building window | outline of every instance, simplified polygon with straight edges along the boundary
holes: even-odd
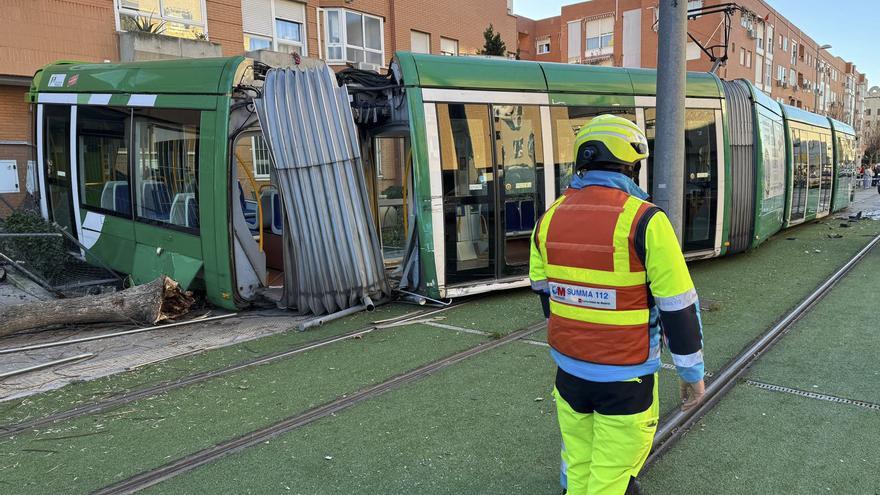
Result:
[[[767,28],[767,50],[771,55],[774,51],[774,26],[770,24]]]
[[[797,46],[797,42],[793,41],[792,40],[791,47],[791,65],[794,66],[797,64],[797,55],[798,51]]]
[[[272,43],[271,39],[265,38],[260,37],[244,33],[244,45],[245,51],[253,51],[266,49],[267,50],[271,49]]]
[[[198,213],[199,111],[184,110],[145,109],[135,111],[133,150],[135,154],[134,175],[136,213],[140,219],[187,228],[198,228]]]
[[[772,60],[765,60],[765,82],[766,88],[769,92],[772,82]]]
[[[586,23],[586,47],[590,56],[605,54],[613,52],[613,41],[614,21],[614,17],[607,17]]]
[[[789,72],[789,83],[793,86],[798,83],[797,82],[797,78],[796,73],[794,69],[790,69]]]
[[[783,37],[785,38],[782,38],[782,48],[783,52],[788,52],[788,47],[789,41],[787,37]]]
[[[457,56],[459,52],[458,51],[458,40],[442,37],[441,38],[441,42],[440,51],[442,55],[449,56]]]
[[[328,62],[357,64],[363,62],[377,66],[384,65],[384,27],[382,18],[343,9],[327,9],[325,12],[326,58]]]
[[[545,54],[550,53],[550,49],[551,45],[550,39],[544,39],[537,42],[537,54]]]
[[[290,21],[283,19],[275,19],[276,37],[278,47],[278,51],[282,51],[292,53],[296,52],[302,54],[303,41],[302,32],[302,23]]]
[[[124,31],[138,31],[137,23],[151,23],[159,29],[159,34],[183,38],[196,39],[206,36],[207,30],[203,8],[203,0],[116,0],[119,28]]]
[[[418,31],[411,30],[411,42],[410,51],[414,53],[422,53],[427,54],[431,53],[431,49],[430,34]]]
[[[252,146],[252,153],[253,171],[254,179],[259,180],[268,180],[270,177],[270,172],[271,166],[268,147],[262,136],[251,136]]]
[[[871,116],[871,109],[869,108],[865,110],[865,115],[867,116]]]
[[[746,66],[747,68],[751,68],[752,64],[752,52],[750,51],[746,51]]]

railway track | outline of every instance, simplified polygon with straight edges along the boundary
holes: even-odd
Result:
[[[492,340],[397,376],[381,383],[287,418],[265,427],[183,457],[100,489],[95,494],[115,494],[134,493],[290,431],[294,430],[410,383],[469,358],[514,341],[521,340],[544,327],[542,323],[523,328],[496,340]],[[684,413],[677,411],[664,418],[655,438],[655,445],[648,460],[649,464],[657,460],[694,424],[711,409],[739,380],[751,365],[776,343],[794,323],[800,319],[861,261],[880,241],[877,236],[777,323],[754,341],[721,371],[716,373],[708,383],[705,401],[697,409]],[[385,321],[381,324],[330,337],[217,370],[213,370],[153,386],[28,422],[0,427],[0,432],[5,435],[115,408],[134,401],[251,367],[268,363],[382,329],[413,323],[440,312],[467,303],[461,303],[445,308],[420,311]]]
[[[339,398],[333,401],[287,418],[268,426],[251,432],[175,460],[157,468],[140,473],[129,478],[95,491],[92,495],[117,495],[134,493],[244,449],[267,441],[279,435],[307,425],[360,403],[424,378],[436,372],[467,359],[518,340],[544,328],[545,321],[518,330],[497,339],[486,342],[402,374],[378,384]]]
[[[467,301],[438,309],[434,308],[420,310],[415,313],[393,318],[374,325],[299,345],[289,349],[265,355],[215,370],[206,371],[174,380],[167,381],[112,397],[87,403],[58,413],[24,422],[0,426],[0,434],[5,436],[14,435],[21,432],[88,415],[104,412],[143,399],[165,393],[250,368],[274,362],[339,342],[357,338],[376,331],[414,323],[440,312],[467,304]]]
[[[680,437],[707,413],[739,382],[750,366],[775,345],[795,323],[805,315],[875,247],[880,243],[879,234],[843,266],[833,274],[771,328],[760,336],[720,371],[713,375],[707,386],[703,402],[697,407],[687,412],[676,411],[663,420],[655,436],[654,445],[646,465],[652,464],[671,448]]]

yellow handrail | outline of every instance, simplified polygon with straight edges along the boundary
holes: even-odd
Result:
[[[259,196],[260,189],[251,173],[247,167],[243,166],[244,161],[240,158],[240,151],[236,150],[235,154],[239,164],[239,168],[244,171],[247,178],[253,189],[258,196],[256,199],[258,214],[259,248],[262,253],[263,251],[263,219],[262,202]]]

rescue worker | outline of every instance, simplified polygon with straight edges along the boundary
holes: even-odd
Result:
[[[680,380],[680,394],[684,411],[697,405],[704,394],[701,322],[698,299],[673,227],[664,212],[645,200],[649,196],[633,182],[641,161],[648,156],[647,138],[637,125],[619,116],[603,115],[593,119],[579,131],[574,145],[575,173],[569,189],[543,214],[532,234],[530,265],[531,286],[541,297],[548,324],[548,340],[557,368],[554,392],[562,441],[561,485],[568,495],[627,495],[641,493],[636,478],[649,453],[659,418],[657,386],[662,338],[671,352]]]

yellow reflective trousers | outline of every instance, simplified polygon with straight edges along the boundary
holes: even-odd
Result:
[[[636,477],[644,464],[651,449],[659,418],[658,383],[659,375],[654,373],[653,400],[647,409],[636,414],[620,415],[605,415],[598,412],[582,413],[575,411],[555,387],[553,393],[556,400],[558,420],[562,438],[562,485],[567,487],[567,495],[623,495],[632,477]]]

